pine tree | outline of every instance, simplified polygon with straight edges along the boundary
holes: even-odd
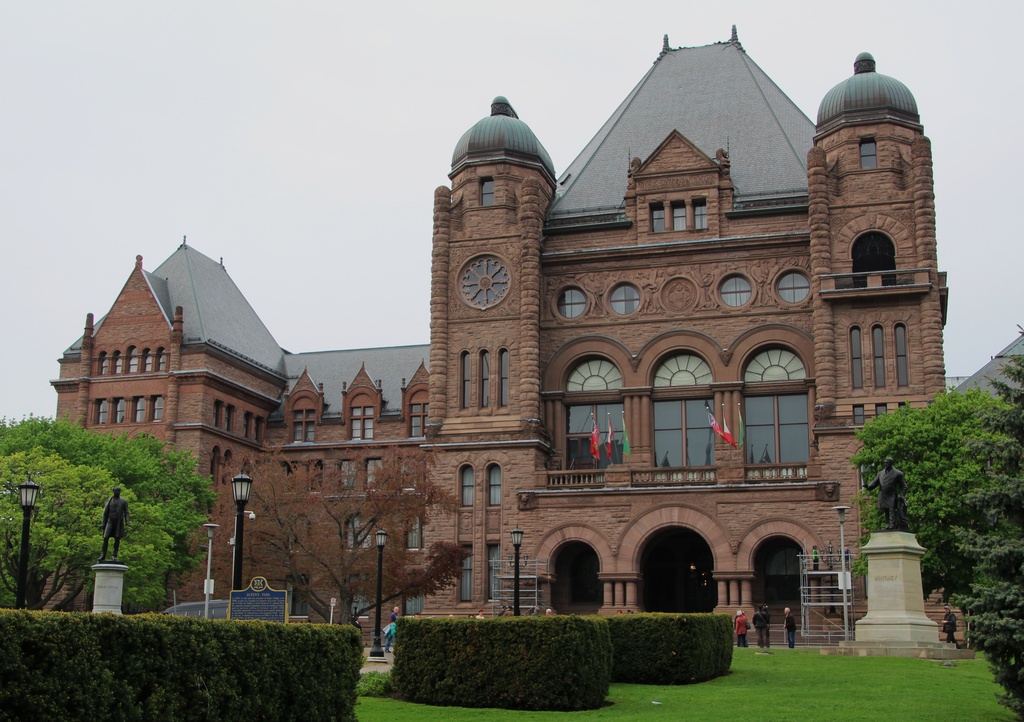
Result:
[[[990,661],[997,681],[1007,693],[999,700],[1024,720],[1024,356],[1015,356],[1001,369],[1009,382],[993,381],[993,386],[1008,406],[987,411],[982,419],[985,427],[1006,435],[1000,440],[983,444],[991,463],[995,485],[970,496],[967,502],[986,515],[990,527],[969,529],[963,531],[964,549],[977,560],[979,571],[987,578],[984,583],[973,585],[973,594],[957,601],[971,613],[971,639]]]

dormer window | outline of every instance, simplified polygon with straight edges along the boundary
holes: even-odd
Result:
[[[702,199],[693,200],[694,229],[699,230],[707,229],[707,210],[706,201]]]
[[[672,230],[677,231],[682,231],[687,229],[687,218],[686,207],[683,202],[672,203]]]
[[[655,233],[660,233],[665,231],[665,209],[663,204],[652,204],[650,208],[651,218],[651,231]]]
[[[482,206],[490,206],[494,204],[495,200],[495,184],[493,178],[484,178],[480,184],[480,198]]]
[[[315,409],[297,409],[293,411],[293,442],[313,442],[315,439]]]
[[[860,142],[860,167],[863,169],[872,169],[877,168],[877,148],[875,139],[865,139]]]
[[[374,438],[374,428],[375,406],[363,405],[370,401],[366,397],[356,400],[351,409],[351,415],[352,421],[351,428],[353,440],[370,440]]]

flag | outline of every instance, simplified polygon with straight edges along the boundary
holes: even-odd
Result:
[[[610,415],[608,413],[608,430],[606,446],[608,459],[610,463],[612,459],[613,442],[614,431]]]
[[[737,445],[732,434],[729,429],[727,422],[727,416],[725,413],[724,404],[723,407],[723,425],[722,438],[736,449]]]
[[[592,419],[592,428],[590,446],[590,450],[591,456],[595,459],[599,459],[600,455],[600,448],[599,431],[595,420]]]
[[[623,456],[627,457],[631,454],[627,429],[623,414],[623,422],[622,445],[622,450]]]
[[[745,430],[743,421],[741,404],[737,404],[738,414],[738,444],[741,449],[744,449],[745,439]]]
[[[726,439],[722,429],[711,410],[709,405],[705,402],[705,408],[708,414],[709,425],[714,431],[714,432],[725,440],[731,443],[731,439]]]

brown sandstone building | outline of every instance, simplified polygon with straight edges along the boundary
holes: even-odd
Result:
[[[221,266],[184,244],[152,273],[137,264],[110,312],[63,354],[57,411],[93,427],[146,431],[193,450],[215,478],[232,455],[268,447],[339,469],[361,451],[394,442],[434,450],[434,473],[462,500],[461,512],[427,527],[424,537],[456,541],[471,552],[460,585],[424,604],[428,613],[466,612],[505,601],[511,529],[522,528],[526,601],[568,611],[708,611],[801,601],[800,553],[840,545],[835,505],[849,503],[860,479],[848,462],[857,445],[853,432],[868,419],[904,404],[923,405],[944,386],[942,339],[947,289],[937,265],[931,155],[913,96],[901,82],[876,72],[871,55],[858,55],[852,75],[824,94],[815,124],[748,57],[734,34],[730,41],[694,48],[664,48],[651,68],[570,166],[558,176],[541,142],[502,96],[454,147],[449,186],[434,191],[431,346],[300,353],[283,352]]]

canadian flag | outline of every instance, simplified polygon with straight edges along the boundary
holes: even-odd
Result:
[[[590,450],[591,456],[595,459],[599,459],[600,453],[600,447],[599,432],[595,419],[592,423],[592,428],[590,446]]]
[[[614,431],[610,414],[608,417],[608,430],[606,446],[607,452],[607,457],[610,463],[612,456]]]

